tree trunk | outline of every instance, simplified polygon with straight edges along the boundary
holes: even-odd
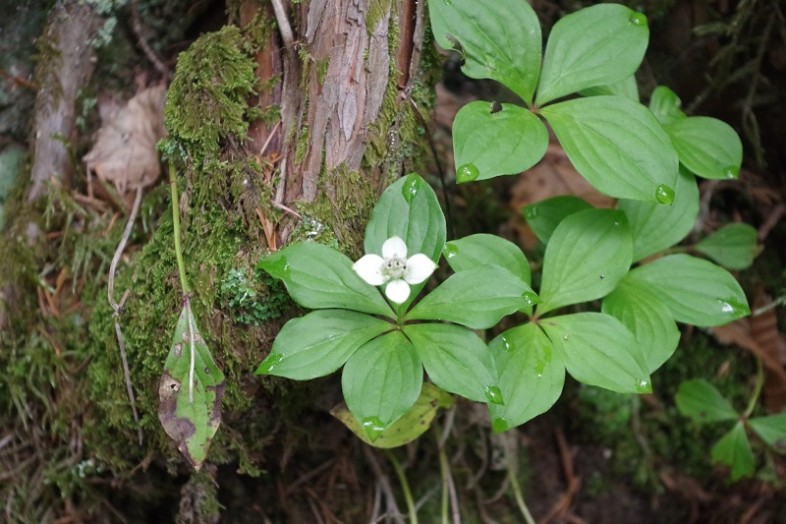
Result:
[[[24,196],[19,196],[0,244],[0,251],[13,262],[0,270],[0,309],[10,316],[0,338],[0,428],[1,470],[29,480],[24,487],[0,485],[0,500],[9,520],[115,519],[118,513],[131,521],[148,521],[162,505],[172,509],[180,499],[179,520],[209,523],[217,518],[216,485],[233,495],[222,503],[231,510],[262,497],[268,506],[261,513],[273,519],[305,522],[314,518],[296,507],[283,507],[279,489],[346,446],[346,432],[325,413],[340,398],[334,378],[311,384],[251,376],[293,306],[282,288],[253,268],[266,251],[303,238],[329,243],[355,257],[361,252],[364,227],[373,204],[387,183],[411,169],[421,149],[419,129],[431,100],[420,64],[424,33],[424,2],[413,0],[322,0],[262,3],[246,0],[230,16],[241,29],[242,41],[226,39],[241,55],[251,49],[257,83],[245,115],[256,112],[245,137],[219,129],[218,153],[208,153],[202,142],[182,140],[184,129],[169,128],[170,136],[188,151],[187,161],[179,166],[186,271],[193,284],[192,304],[209,347],[228,379],[222,421],[203,472],[194,476],[160,427],[156,416],[158,383],[180,305],[167,187],[160,185],[146,193],[141,216],[115,280],[118,295],[128,292],[120,323],[141,422],[134,422],[121,363],[112,310],[106,300],[107,269],[125,222],[125,212],[86,207],[73,195],[85,191],[84,168],[69,164],[66,145],[37,132],[47,128],[66,138],[74,135],[76,92],[89,86],[91,49],[65,37],[52,44],[61,66],[37,76],[41,83],[30,176]],[[83,36],[99,30],[101,18],[69,11],[87,8],[66,3],[50,13],[50,32],[65,20]],[[217,123],[206,119],[213,107],[186,105],[167,109],[206,128]],[[350,499],[337,507],[349,521],[360,521],[363,509]],[[37,242],[21,234],[31,222],[42,229]],[[50,175],[63,176],[63,188],[46,186]],[[305,467],[286,466],[292,454],[300,456]],[[264,470],[277,474],[248,482]],[[220,58],[206,69],[221,71]],[[57,76],[71,71],[73,83]],[[172,474],[180,488],[172,491]]]

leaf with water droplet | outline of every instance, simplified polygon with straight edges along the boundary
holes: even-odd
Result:
[[[536,98],[537,105],[541,106],[563,96],[596,86],[612,84],[633,75],[641,63],[648,43],[649,33],[645,16],[619,4],[600,4],[585,8],[563,17],[553,26],[547,42]],[[635,20],[640,23],[631,23]]]
[[[372,425],[377,428],[383,428],[379,432],[374,430],[376,438],[372,439],[365,426],[360,424],[351,414],[344,403],[337,405],[329,412],[339,420],[357,436],[366,443],[375,447],[387,449],[404,445],[416,439],[428,430],[439,409],[447,409],[453,406],[454,402],[451,396],[430,383],[424,383],[420,396],[412,408],[394,423],[385,428],[381,421]]]
[[[750,267],[759,250],[757,243],[758,237],[758,230],[747,224],[735,223],[725,225],[697,243],[694,248],[701,253],[711,258],[726,268],[738,270]]]
[[[618,205],[619,209],[623,210],[628,218],[634,243],[633,250],[633,260],[638,261],[671,246],[676,244],[688,235],[692,229],[699,211],[699,192],[694,176],[682,167],[675,186],[675,197],[671,205],[663,205],[657,202],[634,200],[619,200]]]
[[[342,388],[348,409],[357,420],[364,421],[372,418],[381,421],[383,429],[388,427],[410,410],[420,396],[423,382],[423,367],[415,349],[401,331],[392,331],[369,341],[350,356],[342,371]]]
[[[485,343],[472,331],[464,327],[451,324],[434,323],[406,324],[402,330],[412,343],[431,381],[443,390],[460,395],[473,401],[486,402],[487,396],[484,387],[496,380],[496,369]]]
[[[643,381],[649,382],[649,374],[644,363],[645,359],[641,347],[637,345],[634,336],[627,327],[614,317],[601,313],[586,312],[560,316],[543,319],[540,324],[551,342],[564,360],[567,371],[578,381],[622,393],[639,393],[639,385]],[[565,340],[567,334],[571,335]]]
[[[501,417],[497,417],[492,419],[492,430],[496,433],[500,433],[506,431],[510,429],[510,425],[507,420]]]
[[[209,349],[198,329],[190,305],[190,301],[186,298],[173,336],[171,349],[167,357],[159,386],[159,419],[167,435],[176,442],[180,451],[194,469],[199,470],[206,459],[210,443],[220,424],[221,418],[221,401],[224,393],[225,381],[222,371],[216,366]]]
[[[548,143],[548,131],[542,122],[528,109],[511,104],[501,104],[501,110],[493,114],[489,113],[487,102],[475,101],[463,106],[456,115],[453,125],[453,139],[455,163],[460,166],[457,170],[457,179],[459,183],[477,179],[484,180],[503,175],[517,174],[531,167],[544,157]]]
[[[680,162],[687,168],[698,176],[709,179],[721,179],[736,178],[742,162],[742,143],[737,133],[731,126],[720,120],[707,117],[688,117],[676,121],[664,127],[678,153]]]
[[[728,271],[708,261],[685,254],[677,254],[660,258],[650,263],[632,270],[626,278],[626,284],[634,286],[639,286],[651,290],[670,310],[675,320],[702,327],[708,327],[726,324],[750,313],[746,297],[740,285]]]
[[[598,191],[613,197],[651,201],[655,201],[655,188],[661,184],[674,188],[678,170],[678,159],[674,147],[662,126],[648,109],[640,104],[617,96],[595,96],[554,103],[542,108],[540,113],[549,123],[575,169]]]
[[[506,421],[509,427],[518,426],[547,411],[551,408],[562,392],[565,375],[565,368],[561,357],[540,328],[536,324],[528,323],[509,330],[493,340],[489,345],[489,349],[494,359],[498,373],[498,385],[506,405],[487,404],[492,421],[497,419]]]

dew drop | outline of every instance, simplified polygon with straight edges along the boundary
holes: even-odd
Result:
[[[443,0],[444,4],[447,6],[452,6],[452,0]]]
[[[364,429],[372,442],[376,440],[382,433],[385,429],[385,425],[378,417],[372,416],[371,417],[367,417],[362,420],[361,424]]]
[[[459,250],[458,247],[451,243],[447,243],[443,249],[443,254],[447,260],[451,259],[457,255]]]
[[[647,19],[645,15],[641,13],[633,12],[629,18],[629,22],[634,25],[639,26],[647,26]]]
[[[422,184],[422,180],[419,176],[414,174],[409,174],[405,180],[402,187],[402,194],[405,199],[410,204],[418,193]]]
[[[727,299],[717,299],[720,306],[721,313],[736,317],[740,317],[750,313],[750,309],[746,304],[742,304],[732,298]]]
[[[538,360],[535,364],[534,369],[539,379],[540,378],[541,378],[544,371],[545,370],[546,362],[545,360]]]
[[[504,350],[509,351],[511,350],[511,346],[510,343],[507,338],[504,335],[500,337],[500,339]]]
[[[496,433],[500,433],[510,429],[509,422],[505,419],[501,417],[493,418],[492,425],[492,430]]]
[[[641,379],[636,385],[636,391],[639,393],[651,393],[652,391],[651,385],[648,379]]]
[[[565,341],[569,340],[569,336],[570,335],[566,334],[563,336],[563,340]]]
[[[605,274],[601,273],[599,276],[599,277],[601,280],[605,279]]]
[[[675,195],[674,190],[669,187],[662,184],[657,187],[656,192],[656,199],[659,203],[667,205],[671,205],[673,203]]]
[[[723,169],[723,177],[727,179],[733,179],[738,178],[739,174],[739,167],[735,166],[729,166]]]
[[[277,353],[271,353],[261,364],[257,370],[257,374],[269,374],[273,372],[274,368],[278,366],[285,358],[283,354]]]
[[[486,386],[484,389],[484,393],[487,399],[492,403],[500,405],[504,405],[504,401],[500,389],[496,386]]]
[[[466,163],[461,166],[457,169],[456,176],[457,183],[463,183],[473,181],[477,179],[480,174],[478,168],[474,164],[470,163]]]
[[[532,306],[539,303],[540,301],[538,296],[533,292],[526,292],[522,294],[522,298],[526,304],[526,305],[531,306]]]
[[[535,219],[538,215],[538,208],[536,205],[526,206],[525,209],[524,214],[526,219],[529,220]]]

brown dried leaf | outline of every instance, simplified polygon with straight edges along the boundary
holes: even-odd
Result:
[[[165,133],[163,123],[164,85],[143,90],[135,96],[108,121],[104,123],[98,132],[97,139],[91,151],[83,157],[89,171],[93,172],[102,180],[113,183],[121,195],[151,185],[156,182],[160,175],[160,165],[156,145]]]
[[[770,309],[760,314],[752,317],[750,321],[752,337],[761,348],[764,353],[783,368],[786,364],[786,341],[778,329],[777,317],[775,309]],[[764,405],[773,413],[782,412],[786,403],[786,377],[768,368],[765,372],[765,380],[762,391]],[[770,303],[772,299],[764,293],[758,293],[754,302],[754,308]]]

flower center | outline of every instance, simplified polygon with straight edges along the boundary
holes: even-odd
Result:
[[[388,279],[399,279],[404,275],[406,268],[406,259],[395,256],[385,259],[382,269],[383,275]]]

